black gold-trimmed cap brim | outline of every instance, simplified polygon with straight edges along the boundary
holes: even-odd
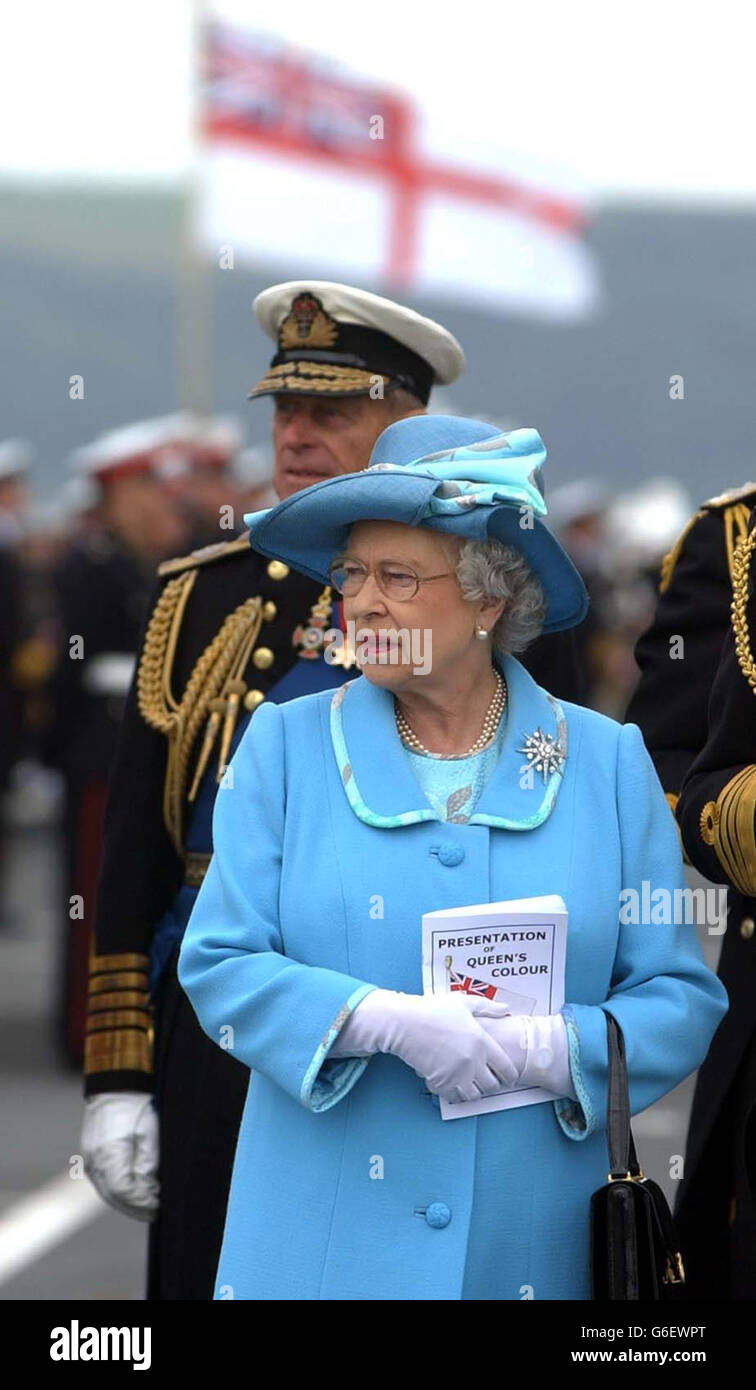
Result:
[[[329,321],[338,327],[338,342],[311,342],[308,346],[347,352],[366,358],[363,364],[345,361],[344,366],[369,368],[375,362],[375,369],[391,372],[392,358],[385,359],[386,340],[390,340],[394,351],[403,349],[409,352],[412,360],[402,365],[396,361],[396,374],[414,376],[419,359],[429,374],[428,384],[450,384],[460,376],[464,366],[464,354],[456,338],[443,326],[404,305],[355,287],[330,281],[298,280],[274,285],[262,291],[255,299],[253,306],[255,315],[264,333],[285,350],[294,346],[294,342],[279,343],[280,330],[292,313],[294,301],[301,296],[315,298]],[[307,342],[296,335],[296,343],[303,359],[308,359]]]
[[[352,396],[368,394],[380,379],[387,387],[391,381],[388,376],[356,368],[327,363],[297,360],[270,367],[262,379],[255,384],[248,393],[248,399],[273,394]]]

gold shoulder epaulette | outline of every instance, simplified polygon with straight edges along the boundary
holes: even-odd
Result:
[[[739,487],[731,489],[703,503],[702,507],[704,511],[721,513],[724,525],[725,542],[728,566],[731,584],[735,586],[735,571],[734,567],[735,551],[738,543],[747,536],[751,509],[756,503],[756,483],[748,482]]]
[[[701,503],[702,508],[709,510],[719,510],[736,503],[744,503],[748,497],[753,497],[753,504],[756,504],[756,482],[747,482],[740,486],[726,491]]]
[[[698,509],[685,525],[670,550],[663,558],[661,562],[658,590],[659,594],[663,594],[670,584],[673,572],[678,560],[684,544],[693,527],[704,514],[703,510]]]
[[[731,489],[717,496],[706,500],[687,522],[671,549],[662,559],[660,572],[659,593],[663,594],[670,584],[674,570],[689,534],[698,521],[711,512],[722,514],[726,555],[730,580],[734,584],[734,558],[736,545],[747,533],[751,507],[756,504],[756,483],[748,482],[740,487]]]
[[[157,572],[160,577],[176,574],[205,565],[243,551],[250,552],[248,532],[243,535],[227,542],[216,542],[196,550],[185,556],[168,559],[160,564]]]

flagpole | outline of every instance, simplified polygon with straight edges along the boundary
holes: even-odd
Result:
[[[205,24],[209,13],[209,0],[189,0],[190,45],[189,75],[190,158],[181,193],[181,220],[176,288],[176,390],[179,407],[205,415],[212,414],[215,403],[215,308],[214,263],[209,253],[200,250],[197,234],[200,188],[200,135],[202,56]]]

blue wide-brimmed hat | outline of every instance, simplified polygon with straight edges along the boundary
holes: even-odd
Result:
[[[542,519],[547,512],[541,475],[547,451],[536,429],[520,429],[504,433],[484,422],[459,417],[418,415],[397,421],[379,435],[366,470],[327,479],[290,496],[273,508],[245,515],[252,546],[266,556],[284,561],[299,571],[326,584],[332,559],[347,548],[350,527],[358,521],[385,520],[420,526],[472,540],[496,539],[520,551],[540,580],[548,603],[543,631],[556,631],[578,624],[587,613],[588,596],[580,574]]]

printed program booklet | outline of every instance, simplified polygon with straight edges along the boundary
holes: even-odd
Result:
[[[514,1014],[552,1015],[564,1005],[564,984],[568,914],[562,897],[550,895],[434,911],[422,916],[423,963],[423,993],[460,993],[508,1004]],[[510,1089],[472,1101],[440,1102],[442,1119],[452,1119],[549,1101],[559,1098],[541,1086]]]

